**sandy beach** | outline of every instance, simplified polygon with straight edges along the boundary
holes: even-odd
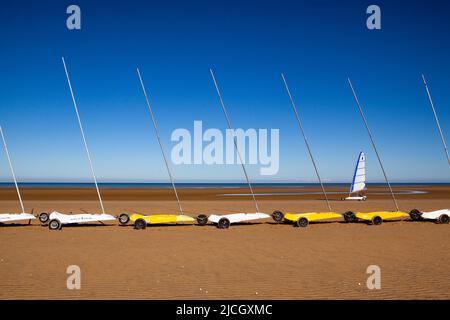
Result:
[[[0,299],[302,299],[450,299],[449,243],[450,226],[426,222],[401,221],[384,223],[380,226],[369,226],[363,223],[323,222],[310,224],[306,229],[295,228],[288,224],[277,224],[269,220],[235,225],[227,230],[220,230],[211,225],[202,227],[194,225],[149,226],[146,230],[138,231],[131,226],[119,226],[115,223],[63,227],[62,231],[50,231],[36,221],[31,223],[0,225]],[[106,210],[113,215],[122,212],[159,213],[178,213],[171,189],[102,189]],[[100,212],[94,189],[47,189],[23,188],[23,196],[27,210],[36,212],[58,210],[65,213]],[[255,212],[249,196],[230,196],[226,194],[248,193],[248,189],[180,189],[179,193],[185,211],[193,215],[214,213]],[[395,191],[425,191],[425,193],[398,194],[400,208],[406,212],[412,209],[433,210],[450,207],[450,186],[396,186]],[[270,213],[275,210],[298,212],[326,209],[321,195],[300,195],[258,196],[261,212]],[[336,212],[353,211],[394,210],[391,199],[382,187],[370,188],[369,199],[365,202],[346,202],[339,200],[344,194],[333,194],[329,197]],[[18,205],[13,188],[0,188],[0,212],[18,212]],[[67,290],[66,285],[66,268],[70,265],[79,265],[82,273],[82,290]],[[369,290],[366,285],[367,276],[366,270],[369,265],[378,265],[381,269],[381,290]],[[316,192],[314,188],[271,188],[257,187],[256,193]],[[329,192],[345,192],[344,188],[330,188]]]

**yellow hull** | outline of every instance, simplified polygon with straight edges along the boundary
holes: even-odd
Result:
[[[183,215],[171,215],[167,214],[153,215],[148,215],[132,214],[129,219],[133,222],[139,219],[143,219],[144,220],[149,224],[175,223],[176,222],[193,222],[196,220],[195,219],[189,216]]]
[[[378,212],[370,212],[366,213],[356,212],[355,214],[358,219],[364,220],[371,221],[373,217],[378,216],[382,218],[383,220],[396,219],[405,217],[409,217],[409,214],[405,213],[406,212],[396,211],[391,212],[389,211],[380,211]]]
[[[323,212],[319,213],[315,212],[311,212],[309,213],[301,213],[297,214],[287,213],[284,215],[284,219],[287,220],[294,222],[298,221],[299,219],[303,217],[307,219],[309,221],[315,221],[331,219],[342,218],[342,215],[334,212]]]

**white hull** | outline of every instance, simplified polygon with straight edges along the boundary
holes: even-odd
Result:
[[[365,196],[352,196],[344,198],[344,200],[357,201],[364,201],[368,198]]]
[[[231,223],[236,223],[255,220],[262,219],[271,218],[271,216],[267,214],[263,213],[233,213],[235,214],[219,215],[215,215],[213,214],[208,217],[208,221],[214,223],[218,223],[220,219],[225,218],[227,218],[230,222]]]
[[[37,219],[31,214],[25,213],[15,214],[11,214],[7,213],[9,214],[0,214],[0,223],[9,222],[19,221],[24,220],[32,220]]]
[[[51,213],[49,217],[49,221],[56,219],[57,220],[62,224],[75,224],[91,222],[110,221],[114,221],[117,219],[113,216],[108,214],[73,214],[67,215],[69,214],[63,214],[55,211]]]
[[[429,220],[437,220],[440,216],[444,214],[450,217],[450,209],[442,209],[444,210],[439,210],[428,212],[424,212],[421,214],[421,218]]]

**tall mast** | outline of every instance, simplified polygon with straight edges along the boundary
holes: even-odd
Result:
[[[448,149],[442,130],[440,124],[434,105],[427,83],[423,74],[422,73],[422,77],[423,81],[427,94],[434,116],[440,135],[441,139],[444,149],[449,165],[450,163],[450,158]]]
[[[391,194],[394,203],[397,211],[399,211],[399,207],[395,196],[391,186],[390,184],[385,170],[380,156],[379,154],[370,129],[364,113],[360,103],[353,86],[351,81],[348,77],[348,82],[352,91],[355,101],[357,105],[363,121],[366,128],[372,144],[374,150],[383,173],[386,182]]]
[[[332,211],[332,209],[325,189],[321,178],[315,161],[312,152],[307,138],[302,124],[294,101],[286,80],[284,76],[284,74],[281,74],[282,79],[289,98],[295,114],[297,122],[303,137],[311,160],[314,167],[315,172],[320,184],[322,191],[324,195],[327,206],[330,211]]]
[[[235,149],[239,159],[244,174],[252,196],[256,211],[257,212],[259,212],[259,207],[253,190],[252,185],[249,179],[244,163],[237,144],[236,136],[234,134],[233,136],[233,140]],[[215,87],[219,100],[222,109],[226,119],[227,125],[230,131],[233,130],[232,127],[225,105],[223,101],[222,96],[215,77],[212,69],[210,69],[210,73],[212,77]]]
[[[62,60],[67,80],[71,95],[77,118],[85,149],[89,161],[91,173],[94,181],[94,182],[101,208],[103,214],[105,214],[105,211],[101,195],[99,189],[96,176],[94,170],[91,157],[85,136],[77,105],[74,94],[71,84],[67,68],[65,62],[64,57],[62,57]]]
[[[0,133],[2,138],[3,144],[7,157],[9,165],[14,182],[16,190],[19,200],[22,212],[23,213],[25,213],[24,205],[22,199],[20,191],[18,185],[14,169],[12,163],[7,145],[7,144],[3,131],[2,127],[0,125]]]
[[[160,147],[166,168],[172,185],[172,187],[176,197],[180,213],[183,214],[183,210],[181,204],[177,191],[172,174],[170,169],[164,149],[160,136],[160,135],[154,115],[153,111],[149,102],[148,96],[145,88],[143,80],[140,73],[139,68],[137,68],[137,72],[146,102],[151,118],[157,139]]]

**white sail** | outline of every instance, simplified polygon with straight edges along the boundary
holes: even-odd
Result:
[[[363,152],[360,152],[356,165],[352,182],[350,190],[350,193],[353,193],[361,191],[365,189],[365,156]]]

